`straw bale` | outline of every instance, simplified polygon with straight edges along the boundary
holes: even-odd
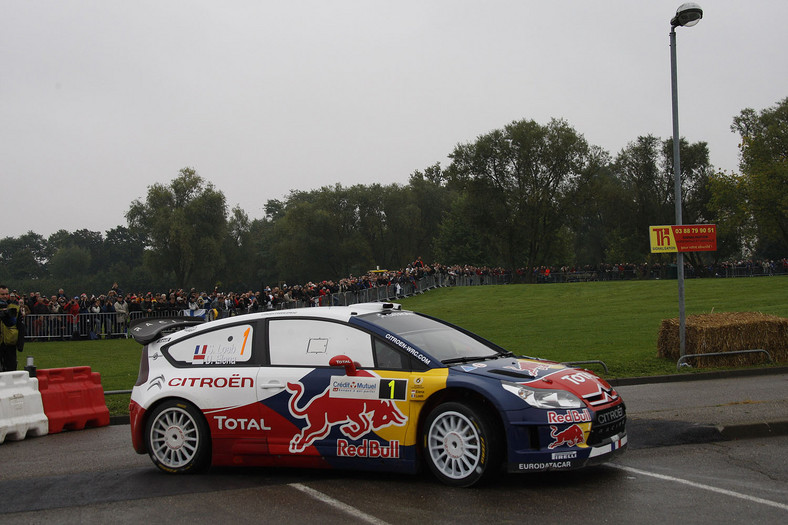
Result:
[[[693,315],[687,317],[685,334],[686,338],[685,344],[686,354],[697,354],[735,351],[740,350],[762,349],[768,351],[775,363],[788,362],[788,319],[756,312],[732,312],[724,313]],[[663,320],[659,332],[657,345],[658,357],[679,360],[679,322],[678,318]],[[690,358],[688,362],[695,367],[742,366],[767,362],[764,353],[755,353],[703,358]]]

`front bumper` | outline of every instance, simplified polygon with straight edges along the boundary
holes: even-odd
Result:
[[[627,434],[623,433],[612,437],[597,445],[588,447],[567,447],[550,451],[533,451],[521,452],[510,458],[507,464],[507,472],[514,473],[565,470],[573,470],[596,464],[604,463],[621,454],[627,449]]]
[[[622,401],[594,411],[590,409],[560,411],[550,410],[537,412],[530,410],[508,412],[509,424],[507,431],[508,452],[507,467],[508,472],[519,472],[578,469],[590,465],[606,462],[625,451],[627,444],[626,421],[626,407]]]

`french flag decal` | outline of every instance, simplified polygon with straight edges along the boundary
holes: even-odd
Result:
[[[593,447],[589,455],[589,459],[598,456],[610,453],[623,447],[627,444],[627,436],[616,435],[611,438],[611,442],[609,444],[597,447]]]
[[[195,349],[195,352],[193,357],[193,361],[200,361],[205,359],[206,349],[207,351],[207,345],[202,345],[202,349],[198,344]]]

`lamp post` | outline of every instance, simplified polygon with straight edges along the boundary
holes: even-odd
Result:
[[[676,37],[675,28],[679,26],[690,27],[696,25],[703,15],[703,11],[698,4],[692,2],[683,4],[677,9],[676,14],[671,20],[670,44],[671,52],[671,77],[672,99],[673,138],[674,172],[675,210],[676,225],[682,225],[681,182],[681,175],[679,145],[680,140],[679,131],[677,78],[676,55]],[[684,262],[683,253],[677,252],[677,268],[679,311],[679,326],[680,356],[684,356],[686,352],[686,339],[685,334],[686,322],[684,298]]]

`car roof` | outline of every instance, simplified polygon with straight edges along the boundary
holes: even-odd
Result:
[[[347,322],[354,316],[384,311],[401,310],[401,305],[393,303],[360,303],[350,306],[309,307],[279,310],[274,310],[234,316],[203,323],[201,319],[188,317],[160,319],[152,318],[141,319],[130,326],[130,333],[135,340],[141,344],[151,343],[166,334],[178,338],[180,334],[208,331],[228,325],[269,318],[304,317],[326,319]]]

